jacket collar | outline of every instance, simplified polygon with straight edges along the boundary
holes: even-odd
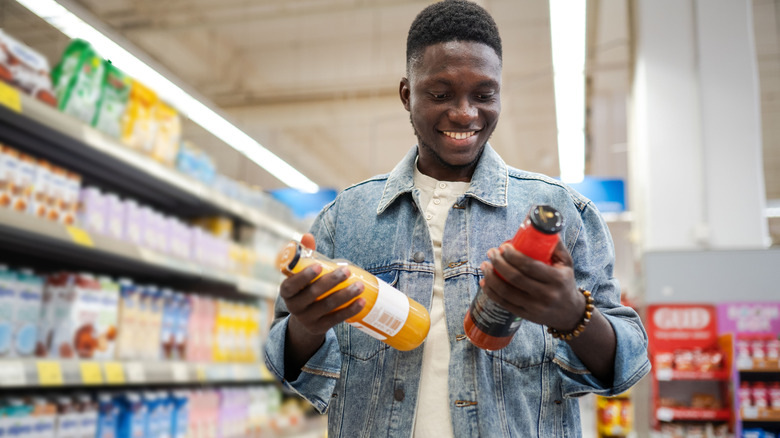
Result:
[[[465,195],[495,207],[507,207],[507,199],[508,167],[501,158],[490,145],[486,144],[473,175],[470,186]],[[396,166],[388,176],[383,193],[377,208],[377,214],[380,214],[400,196],[405,193],[410,193],[414,187],[413,179],[415,162],[417,157],[417,146],[414,146]]]

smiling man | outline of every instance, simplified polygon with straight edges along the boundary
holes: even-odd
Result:
[[[495,22],[482,7],[463,0],[448,0],[426,7],[412,23],[407,40],[407,71],[398,91],[419,142],[392,171],[349,187],[321,212],[302,242],[330,257],[347,259],[391,284],[430,310],[432,328],[422,347],[402,353],[342,322],[360,311],[366,303],[361,298],[336,311],[364,290],[359,282],[317,301],[318,296],[340,284],[348,276],[345,268],[314,280],[322,270],[314,266],[284,280],[280,288],[275,320],[265,347],[268,367],[289,387],[328,415],[329,437],[420,437],[581,436],[578,397],[590,392],[611,395],[627,390],[649,371],[646,335],[636,312],[620,305],[620,289],[612,274],[614,250],[607,226],[591,202],[555,179],[508,167],[487,142],[499,120],[502,60],[501,40]],[[524,321],[508,346],[497,351],[484,351],[471,344],[464,334],[463,318],[479,289]],[[551,266],[531,259],[505,244],[535,204],[549,204],[563,215],[564,224]]]

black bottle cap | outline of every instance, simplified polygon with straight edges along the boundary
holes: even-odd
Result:
[[[529,217],[532,225],[539,231],[546,234],[555,234],[559,232],[563,229],[563,216],[554,208],[547,205],[536,205],[531,210]]]

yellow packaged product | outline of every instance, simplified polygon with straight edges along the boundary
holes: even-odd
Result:
[[[129,101],[127,105],[126,114],[123,120],[122,135],[121,142],[129,147],[150,155],[152,151],[156,127],[153,117],[153,109],[157,102],[158,98],[155,92],[134,79],[132,83]]]
[[[151,154],[154,159],[168,166],[173,166],[175,162],[181,139],[181,134],[182,130],[180,117],[178,113],[175,109],[161,101],[157,101],[152,110],[152,118],[156,128],[151,150]]]

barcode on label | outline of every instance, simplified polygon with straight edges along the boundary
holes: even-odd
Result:
[[[409,314],[409,301],[408,297],[398,290],[387,284],[379,280],[379,291],[376,302],[371,310],[363,319],[364,323],[373,327],[388,337],[394,336],[401,330],[407,319]]]
[[[388,332],[396,331],[399,327],[401,325],[402,321],[396,318],[390,314],[383,314],[379,319],[377,323],[377,328],[383,331]]]

